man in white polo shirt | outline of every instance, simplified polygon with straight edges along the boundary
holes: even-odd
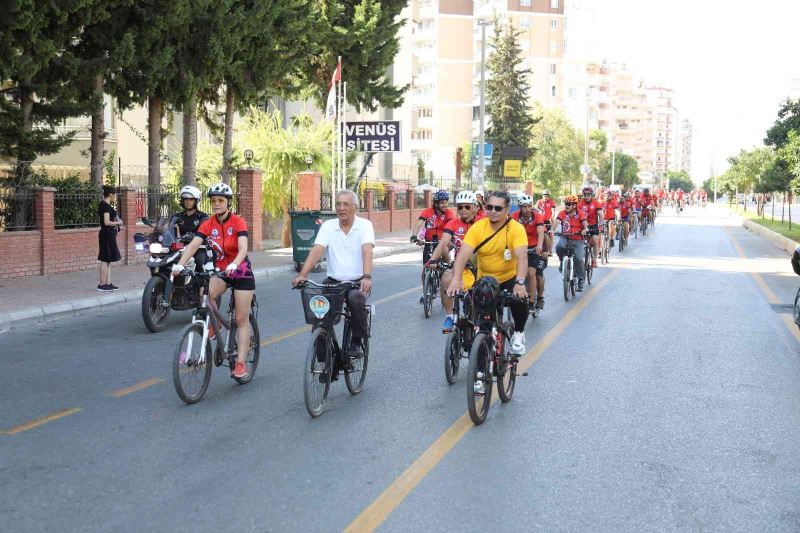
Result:
[[[335,206],[338,218],[323,222],[315,242],[299,274],[292,282],[293,286],[308,279],[309,273],[325,254],[328,276],[324,282],[331,283],[346,281],[360,281],[360,290],[351,290],[347,296],[351,314],[352,341],[348,351],[351,357],[363,357],[362,339],[368,337],[366,301],[372,287],[373,250],[375,242],[373,226],[369,220],[355,216],[358,206],[358,199],[355,193],[349,190],[337,191]]]

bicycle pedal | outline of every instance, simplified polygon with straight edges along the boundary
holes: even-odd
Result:
[[[516,376],[519,377],[526,377],[528,376],[528,372],[527,371],[522,373],[517,373]]]

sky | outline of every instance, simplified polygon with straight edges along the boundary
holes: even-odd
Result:
[[[662,84],[674,88],[680,120],[688,117],[695,126],[692,160],[692,175],[696,182],[708,178],[713,168],[718,175],[727,168],[726,158],[742,149],[762,145],[766,130],[774,123],[781,102],[791,94],[796,98],[800,97],[800,33],[797,26],[800,19],[800,0],[580,0],[589,9],[592,22],[580,27],[592,34],[588,38],[600,59],[626,64],[630,70],[644,77],[648,84]]]

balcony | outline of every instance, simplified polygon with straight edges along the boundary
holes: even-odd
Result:
[[[433,139],[410,139],[410,149],[413,151],[427,151],[432,150],[433,146]]]
[[[420,4],[419,15],[419,19],[432,19],[436,17],[437,13],[437,3],[433,0],[422,0]]]
[[[413,39],[415,43],[422,42],[431,42],[436,40],[436,31],[435,27],[428,27],[424,28],[416,27],[413,34]]]

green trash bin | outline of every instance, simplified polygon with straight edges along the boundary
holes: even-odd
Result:
[[[312,211],[290,211],[289,214],[291,218],[291,232],[293,248],[293,259],[296,271],[300,271],[303,264],[306,260],[310,251],[313,246],[322,223],[327,220],[336,217],[336,212],[324,212],[316,210]],[[319,265],[315,265],[314,272],[319,270]]]

